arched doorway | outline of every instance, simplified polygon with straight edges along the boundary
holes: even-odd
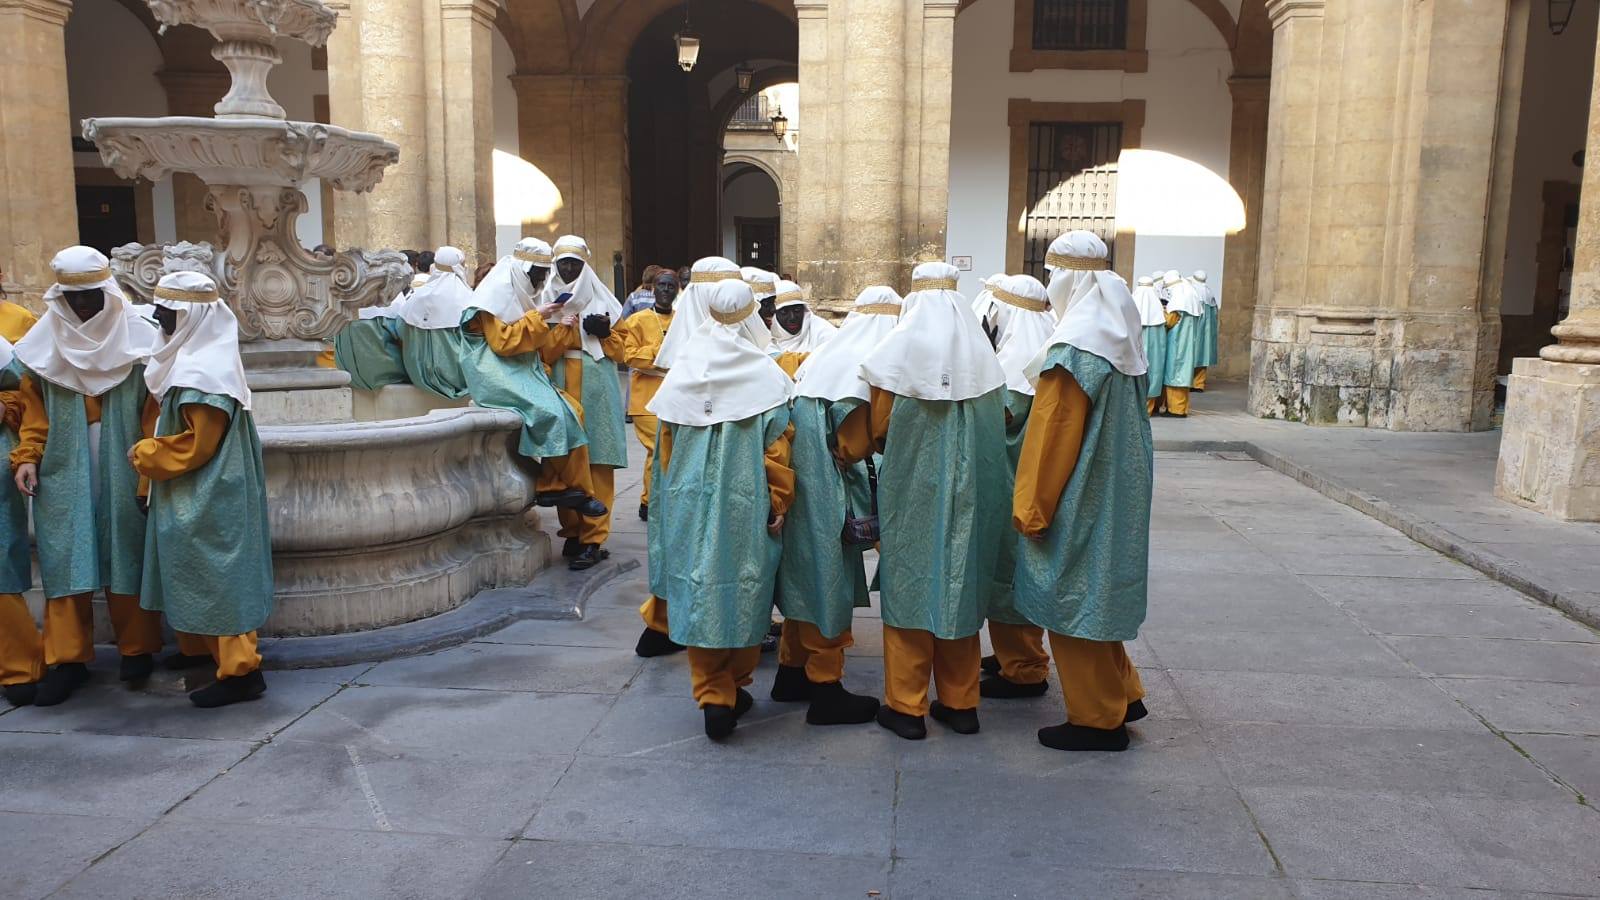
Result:
[[[724,165],[721,192],[721,254],[743,266],[753,266],[770,271],[778,271],[783,262],[780,250],[781,212],[779,185],[775,176],[763,167],[747,162],[735,162]]]

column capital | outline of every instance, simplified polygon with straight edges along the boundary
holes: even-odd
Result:
[[[1232,97],[1237,100],[1257,100],[1264,101],[1268,99],[1270,91],[1270,77],[1264,76],[1232,76],[1226,80]]]
[[[493,0],[441,0],[440,6],[442,17],[447,19],[456,18],[471,18],[481,24],[492,28],[498,11],[498,3]]]
[[[827,0],[794,0],[798,18],[826,18],[829,4]]]
[[[71,0],[0,0],[0,11],[17,11],[24,15],[49,23],[64,27],[73,10]]]
[[[955,18],[959,10],[961,0],[923,0],[924,19]]]
[[[1277,29],[1289,20],[1299,18],[1322,18],[1324,13],[1325,0],[1265,0],[1266,11],[1273,28]]]

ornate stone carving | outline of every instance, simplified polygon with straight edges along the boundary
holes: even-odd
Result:
[[[325,44],[338,16],[320,0],[146,0],[162,27],[189,23],[207,30],[219,40],[211,55],[227,67],[232,77],[231,89],[215,107],[216,114],[223,118],[260,117],[283,119],[286,112],[270,96],[267,81],[271,69],[282,60],[273,43],[276,36],[288,36],[320,47]]]

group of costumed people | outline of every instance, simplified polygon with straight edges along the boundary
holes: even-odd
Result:
[[[11,476],[0,480],[0,685],[12,705],[55,706],[87,682],[94,654],[92,598],[103,591],[120,656],[119,680],[136,686],[151,677],[164,642],[163,615],[176,633],[177,650],[162,661],[169,668],[215,667],[215,681],[189,694],[195,706],[210,708],[258,698],[266,691],[256,633],[271,612],[274,590],[262,454],[238,346],[238,323],[209,276],[189,271],[162,276],[150,305],[134,306],[115,282],[106,257],[90,247],[62,249],[51,262],[56,281],[46,293],[42,318],[12,303],[0,303],[0,399],[5,409],[0,441]],[[41,629],[21,596],[33,585],[29,532],[30,503],[44,604]]]
[[[1065,723],[1039,730],[1040,743],[1059,750],[1124,750],[1129,742],[1128,724],[1145,716],[1142,684],[1124,649],[1145,619],[1153,457],[1148,406],[1150,364],[1141,312],[1123,279],[1108,270],[1106,244],[1089,232],[1072,232],[1051,244],[1048,287],[1026,274],[997,278],[975,303],[957,293],[957,270],[941,262],[919,265],[904,299],[888,286],[867,288],[837,329],[806,310],[799,288],[715,257],[697,262],[649,367],[662,375],[646,408],[657,424],[650,472],[649,586],[638,653],[649,657],[686,649],[692,687],[708,738],[726,740],[754,702],[749,690],[774,605],[783,615],[773,700],[808,703],[806,721],[816,725],[877,723],[906,740],[925,738],[927,715],[961,735],[979,731],[978,701],[1041,696],[1053,654],[1068,710]],[[883,702],[847,691],[841,681],[856,608],[868,605],[865,551],[877,547],[885,674]],[[979,633],[987,620],[995,655],[983,658]]]
[[[1205,392],[1208,368],[1218,362],[1220,298],[1208,283],[1206,271],[1201,270],[1184,279],[1175,269],[1139,277],[1132,294],[1140,315],[1149,367],[1148,413],[1152,416],[1184,418],[1189,414],[1191,392]]]

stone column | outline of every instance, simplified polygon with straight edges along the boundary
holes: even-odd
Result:
[[[7,36],[5,52],[0,53],[0,265],[5,271],[4,290],[15,300],[35,306],[54,279],[49,263],[56,252],[77,242],[75,180],[70,140],[76,132],[68,104],[64,28],[72,8],[69,0],[0,0],[0,34]]]
[[[1496,481],[1496,495],[1562,520],[1600,521],[1600,165],[1589,164],[1584,169],[1568,317],[1552,329],[1557,342],[1540,350],[1540,358],[1517,358],[1510,379]],[[1600,162],[1600,80],[1597,76],[1592,88],[1586,159]],[[1600,76],[1600,56],[1598,52],[1596,71]]]
[[[852,0],[842,5],[846,14],[838,26],[844,33],[844,64],[840,89],[848,90],[848,97],[840,96],[842,129],[837,142],[842,164],[835,201],[841,237],[838,280],[830,294],[840,299],[870,284],[898,284],[901,279],[902,213],[902,181],[912,174],[903,170],[906,135],[906,4],[901,0]]]
[[[949,184],[949,153],[952,117],[953,42],[958,0],[923,0],[921,20],[908,22],[908,32],[920,32],[920,42],[913,43],[908,33],[906,71],[916,73],[907,90],[903,189],[907,192],[902,204],[903,238],[902,258],[905,264],[945,258]]]
[[[798,78],[804,92],[804,132],[798,158],[799,197],[785,226],[795,232],[795,275],[817,300],[839,299],[845,292],[839,277],[839,237],[833,205],[837,202],[837,185],[832,196],[829,192],[829,178],[837,178],[837,156],[832,145],[841,129],[835,82],[843,76],[832,71],[843,63],[832,50],[828,0],[796,0],[798,35]]]
[[[1219,325],[1219,360],[1212,370],[1220,377],[1236,376],[1248,372],[1250,355],[1250,330],[1257,298],[1257,278],[1263,225],[1262,221],[1268,126],[1269,82],[1268,77],[1234,77],[1229,80],[1232,105],[1229,182],[1243,200],[1246,218],[1246,229],[1225,238],[1225,273],[1222,282],[1214,285],[1223,302]]]
[[[443,0],[442,11],[443,120],[444,126],[445,242],[460,248],[471,265],[493,261],[497,256],[492,184],[493,118],[492,34],[496,5],[492,0]]]
[[[163,70],[157,75],[167,95],[168,115],[206,117],[214,116],[213,108],[230,87],[230,75],[221,69],[214,71],[189,71]],[[172,174],[176,233],[176,240],[217,244],[219,234],[216,216],[206,208],[207,188],[196,175],[181,172]]]

